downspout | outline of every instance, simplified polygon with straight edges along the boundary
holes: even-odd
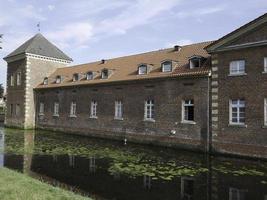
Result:
[[[210,129],[211,124],[210,121],[210,86],[211,70],[208,75],[208,83],[207,98],[207,144],[206,142],[207,146],[206,148],[207,153],[210,153],[211,152],[212,142],[212,135]]]

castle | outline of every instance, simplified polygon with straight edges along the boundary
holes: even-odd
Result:
[[[13,127],[46,129],[98,137],[132,141],[142,143],[177,147],[228,154],[254,157],[267,158],[267,28],[267,13],[230,33],[216,41],[181,46],[140,54],[105,60],[74,66],[67,66],[73,60],[65,54],[39,33],[4,58],[8,62],[7,79],[7,109],[5,125]]]

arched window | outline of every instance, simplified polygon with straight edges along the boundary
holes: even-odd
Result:
[[[43,84],[46,85],[48,84],[48,77],[45,77],[43,81]]]
[[[170,61],[166,61],[162,63],[162,72],[171,72],[172,70],[172,62]]]
[[[74,74],[73,75],[73,82],[80,80],[79,79],[79,75],[80,74],[76,73]]]
[[[92,80],[93,78],[93,73],[94,72],[91,71],[87,72],[86,76],[86,80]]]
[[[148,69],[147,71],[147,65],[143,64],[139,66],[138,69],[138,74],[140,75],[147,74]]]
[[[61,76],[59,75],[57,76],[56,77],[56,81],[54,81],[58,84],[61,83]]]

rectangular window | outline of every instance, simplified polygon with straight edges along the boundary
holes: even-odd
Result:
[[[42,101],[39,105],[39,115],[44,115],[44,103]]]
[[[21,84],[21,72],[18,72],[17,75],[17,80],[16,81],[18,86],[22,85]]]
[[[194,122],[194,100],[192,99],[188,99],[190,100],[184,100],[182,104],[182,121],[187,122]]]
[[[12,117],[14,110],[13,104],[10,104],[10,114]]]
[[[234,75],[243,74],[245,73],[245,61],[243,60],[236,60],[238,61],[234,61],[230,62],[230,75]]]
[[[20,104],[16,104],[15,113],[16,116],[20,116]]]
[[[155,113],[154,108],[154,100],[146,100],[145,102],[144,117],[145,120],[154,121],[154,111]]]
[[[264,101],[264,125],[267,126],[267,98],[265,98]]]
[[[76,102],[71,102],[70,115],[71,116],[76,116]]]
[[[264,60],[264,72],[267,72],[267,57],[265,57]]]
[[[238,99],[234,100],[230,100],[230,124],[245,124],[245,101],[241,99]]]
[[[93,118],[97,118],[97,101],[93,100],[92,102],[91,100],[91,110],[90,117]]]
[[[14,86],[14,77],[13,73],[10,77],[10,85],[13,86]]]
[[[181,177],[181,199],[193,199],[194,193],[194,182],[195,182],[193,178]]]
[[[54,104],[54,112],[53,116],[59,116],[59,104],[60,103],[56,102]]]
[[[122,119],[123,117],[123,109],[122,111],[123,107],[122,101],[115,101],[115,114],[114,118],[117,119]]]

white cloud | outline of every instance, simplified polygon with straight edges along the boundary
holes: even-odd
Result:
[[[194,42],[191,40],[187,39],[184,39],[180,40],[173,42],[166,43],[165,46],[167,48],[174,47],[172,46],[178,45],[182,46],[191,44]]]
[[[180,18],[194,17],[198,17],[211,14],[217,13],[222,11],[225,10],[225,6],[223,5],[219,5],[221,6],[210,7],[197,9],[193,9],[189,11],[182,11],[177,13],[176,15]]]
[[[48,10],[53,11],[55,9],[55,5],[48,5],[47,8],[48,6]]]
[[[66,25],[62,27],[58,30],[53,30],[49,32],[45,33],[46,36],[57,44],[63,48],[75,47],[77,48],[78,47],[85,48],[92,36],[92,26],[90,23],[86,22],[74,22],[76,23],[71,23]]]

